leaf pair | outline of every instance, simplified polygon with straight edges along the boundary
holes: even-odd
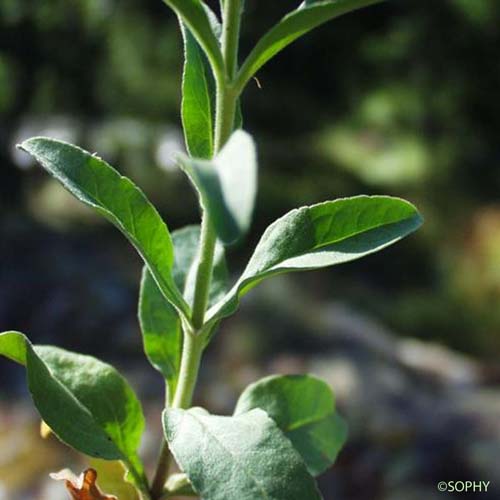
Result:
[[[317,27],[335,18],[354,10],[380,2],[382,0],[305,0],[297,9],[289,13],[274,26],[259,40],[246,59],[236,79],[235,87],[240,93],[246,84],[262,66],[287,46],[300,37]],[[201,0],[164,0],[176,13],[183,24],[187,25],[190,36],[196,41],[196,46],[191,44],[185,36],[187,66],[194,60],[192,50],[201,48],[210,62],[214,74],[218,77],[225,74],[224,62],[219,42],[219,31],[216,27],[218,22],[215,16]],[[199,150],[194,155],[206,158],[211,157],[200,154]],[[199,78],[192,81],[201,85],[203,80]],[[195,58],[200,58],[198,53]],[[193,67],[199,66],[195,63]]]
[[[125,379],[111,366],[91,357],[73,353],[51,346],[33,346],[23,334],[16,332],[0,333],[0,354],[26,367],[28,384],[34,403],[42,418],[60,440],[81,452],[90,456],[110,460],[121,460],[126,464],[134,484],[143,490],[147,487],[142,465],[137,453],[145,423],[140,403]]]
[[[288,500],[318,499],[322,498],[312,477],[322,472],[332,464],[346,437],[346,428],[341,418],[334,411],[333,395],[326,384],[311,376],[276,376],[270,377],[248,387],[238,401],[234,416],[230,417],[213,416],[199,409],[184,410],[170,409],[165,410],[163,419],[166,437],[173,453],[182,470],[186,473],[195,491],[203,498],[210,500],[221,500],[226,498]]]

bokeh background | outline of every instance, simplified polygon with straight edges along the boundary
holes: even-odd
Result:
[[[418,205],[427,221],[416,235],[378,255],[325,271],[276,278],[256,288],[233,319],[224,322],[203,366],[196,402],[220,413],[230,413],[239,392],[250,382],[269,373],[313,372],[328,379],[337,394],[338,406],[350,425],[350,438],[336,465],[319,480],[326,500],[429,500],[447,498],[500,499],[500,99],[500,3],[496,0],[399,0],[375,6],[336,20],[295,43],[258,73],[259,84],[250,84],[243,101],[245,127],[259,142],[260,190],[253,228],[246,244],[230,251],[230,266],[236,278],[266,225],[295,206],[361,193],[383,193],[405,197]],[[123,238],[111,226],[75,201],[14,146],[22,139],[40,134],[66,139],[98,153],[142,187],[173,229],[198,220],[197,200],[171,158],[182,146],[179,113],[182,46],[175,19],[160,0],[0,0],[0,330],[23,330],[35,343],[52,343],[98,356],[121,367],[142,397],[150,426],[144,441],[144,453],[151,465],[155,459],[162,382],[142,357],[136,310],[140,262]],[[69,465],[79,472],[86,462],[53,440],[41,441],[21,368],[0,360],[0,499],[66,499],[62,486],[47,479],[47,473]],[[299,2],[247,0],[241,53],[247,53],[259,35]],[[442,480],[492,481],[487,493],[440,494],[435,486]]]

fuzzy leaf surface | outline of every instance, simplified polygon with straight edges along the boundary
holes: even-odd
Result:
[[[224,500],[231,498],[242,500],[317,500],[321,497],[314,480],[307,470],[299,455],[288,440],[264,411],[257,409],[241,415],[230,417],[207,415],[197,411],[190,410],[166,409],[163,415],[163,421],[166,437],[176,461],[187,475],[195,491],[205,500]]]
[[[23,334],[16,332],[0,333],[0,354],[25,366],[29,388],[35,405],[43,419],[60,440],[79,451],[90,456],[110,460],[121,460],[126,463],[137,485],[144,484],[143,468],[137,453],[144,427],[144,418],[141,405],[128,383],[113,367],[90,356],[81,355],[50,346],[33,346]]]
[[[286,272],[315,269],[345,263],[365,256],[378,251],[400,240],[420,227],[423,220],[415,207],[410,203],[402,199],[385,196],[356,196],[322,203],[293,210],[270,225],[264,233],[242,275],[225,298],[209,310],[208,319],[215,321],[233,313],[237,309],[240,298],[265,278]]]
[[[278,426],[290,440],[303,459],[310,473],[315,476],[320,474],[333,464],[347,437],[347,427],[343,420],[335,411],[334,396],[329,386],[321,380],[310,375],[288,375],[267,377],[247,387],[240,397],[235,410],[235,415],[243,414],[255,408],[261,408],[275,421]]]
[[[184,156],[179,157],[180,165],[188,176],[198,192],[202,208],[207,211],[214,226],[218,237],[223,244],[232,244],[249,229],[255,200],[257,185],[257,167],[255,147],[252,138],[241,130],[237,130],[231,137],[224,147],[213,160],[209,161],[189,158]]]
[[[171,272],[174,259],[172,240],[166,224],[141,190],[127,178],[122,176],[108,164],[101,159],[80,148],[61,141],[41,137],[27,140],[20,145],[21,149],[29,153],[70,192],[82,202],[92,207],[116,226],[132,243],[146,264],[166,299],[185,315],[189,317],[189,308],[175,284]]]
[[[182,21],[186,25],[206,54],[212,65],[222,75],[224,64],[219,42],[214,32],[209,13],[206,8],[205,4],[199,0],[163,0],[178,16]]]

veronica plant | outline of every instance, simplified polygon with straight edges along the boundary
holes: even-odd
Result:
[[[152,481],[147,478],[138,450],[145,424],[141,404],[128,383],[113,367],[94,358],[47,346],[35,346],[20,332],[7,332],[0,335],[0,353],[26,367],[29,389],[42,419],[62,442],[89,456],[123,462],[128,478],[144,500],[166,499],[181,494],[211,500],[236,499],[311,500],[322,498],[314,478],[332,465],[346,438],[346,425],[335,409],[333,392],[324,382],[310,375],[272,376],[249,386],[241,395],[232,416],[215,416],[191,404],[203,352],[223,319],[236,312],[240,299],[263,280],[287,272],[316,269],[351,261],[385,248],[416,230],[423,222],[415,206],[403,200],[386,196],[362,196],[333,200],[293,210],[271,224],[262,236],[240,278],[229,288],[225,249],[243,237],[250,225],[257,187],[256,143],[243,129],[239,102],[244,88],[260,68],[294,40],[327,21],[378,0],[306,0],[272,27],[257,43],[240,66],[238,46],[244,0],[220,0],[220,17],[200,0],[164,0],[178,17],[185,47],[185,63],[182,84],[182,120],[188,154],[178,156],[178,163],[197,192],[202,215],[201,226],[188,226],[172,233],[143,192],[99,157],[70,144],[43,137],[29,139],[18,147],[30,154],[72,194],[104,216],[126,236],[144,261],[139,304],[139,316],[146,357],[165,379],[166,399],[162,420],[165,438]],[[174,459],[182,473],[170,474]]]

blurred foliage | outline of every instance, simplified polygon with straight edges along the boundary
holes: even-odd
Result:
[[[492,359],[500,354],[500,145],[500,102],[495,97],[500,85],[500,3],[496,0],[409,0],[382,4],[339,19],[293,45],[259,73],[259,85],[251,83],[244,100],[245,127],[254,133],[260,146],[261,193],[251,240],[254,244],[267,223],[297,205],[354,194],[379,192],[407,197],[421,208],[427,220],[424,230],[409,241],[369,260],[312,276],[307,282],[308,292],[320,298],[339,297],[377,315],[398,332],[434,339]],[[23,219],[26,234],[35,223],[37,234],[75,235],[85,240],[87,231],[106,231],[90,213],[84,212],[13,148],[16,141],[38,133],[66,138],[99,153],[139,183],[163,212],[172,228],[197,220],[195,198],[172,162],[172,153],[182,147],[179,120],[181,46],[176,20],[160,0],[1,0],[0,7],[0,134],[2,237],[12,247],[2,251],[1,258],[15,259],[19,226],[8,221]],[[247,2],[242,52],[247,53],[259,35],[299,1]],[[238,269],[248,255],[248,250],[235,249],[233,270]],[[18,317],[12,313],[0,315],[1,327],[13,327],[6,320]],[[117,256],[111,260],[128,271],[129,259]],[[52,262],[51,274],[65,262]],[[42,237],[40,243],[51,245],[51,238]]]

